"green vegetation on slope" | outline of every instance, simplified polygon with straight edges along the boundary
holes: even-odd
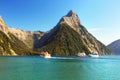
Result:
[[[82,40],[83,42],[89,50],[91,52],[95,52],[93,51],[97,52],[96,51],[100,54],[98,55],[111,55],[112,54],[110,49],[109,49],[103,44],[98,40],[91,34],[86,30],[84,26],[80,25],[79,25],[81,28]],[[87,52],[87,54],[88,54],[88,53]]]
[[[17,38],[12,34],[11,33],[7,34],[10,36],[9,37],[4,33],[1,31],[0,32],[0,55],[17,55],[15,54],[20,55],[30,55],[34,53],[31,48],[30,50],[22,41]]]
[[[11,47],[10,44],[11,42],[9,38],[8,38],[6,34],[0,31],[0,55],[11,55],[13,53],[10,51]]]
[[[14,34],[9,33],[9,35],[11,39],[11,45],[14,51],[19,55],[29,55],[33,53],[32,49],[31,49],[26,45],[24,44],[26,43],[24,43],[13,35]]]
[[[53,55],[60,55],[64,56],[64,55],[66,56],[71,55],[75,55],[79,52],[89,52],[89,51],[83,43],[79,34],[66,24],[59,24],[61,25],[57,26],[57,30],[47,39],[45,40],[44,45],[41,46],[43,47],[38,50],[41,51],[47,51]]]

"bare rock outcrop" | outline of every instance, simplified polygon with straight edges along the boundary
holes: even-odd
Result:
[[[0,17],[0,31],[4,32],[6,35],[8,32],[8,28],[6,24],[3,20],[1,16]]]

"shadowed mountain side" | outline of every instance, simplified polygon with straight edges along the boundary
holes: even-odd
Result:
[[[113,52],[114,54],[119,55],[120,55],[120,39],[117,40],[111,43],[106,47],[110,48]]]

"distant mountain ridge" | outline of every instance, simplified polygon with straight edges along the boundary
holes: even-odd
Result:
[[[100,55],[111,54],[111,51],[103,44],[90,34],[83,25],[82,25],[78,16],[73,10],[70,10],[67,15],[62,17],[58,23],[54,28],[47,32],[36,31],[34,32],[22,30],[21,29],[11,28],[7,27],[7,26],[1,17],[0,18],[0,28],[1,34],[3,34],[4,36],[1,35],[0,38],[1,36],[0,41],[1,39],[0,45],[1,55],[11,55],[15,54],[20,55],[32,55],[39,54],[43,51],[48,51],[50,54],[58,56],[65,56],[76,55],[80,52],[85,52],[88,54],[91,52],[96,52],[96,50],[99,54]],[[3,44],[1,44],[3,42],[4,43],[7,41],[5,40],[9,40],[7,44],[5,45],[3,50]],[[5,46],[8,47],[9,48],[6,48],[5,47]],[[9,46],[8,46],[9,45],[8,44],[11,45]],[[3,41],[4,39],[5,41]],[[11,53],[10,51],[11,49]],[[6,37],[8,38],[5,38]],[[5,52],[6,51],[8,52]]]
[[[119,39],[115,41],[114,41],[108,45],[108,49],[109,47],[113,52],[114,54],[119,55],[120,55],[120,39]]]

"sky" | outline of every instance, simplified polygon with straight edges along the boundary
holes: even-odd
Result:
[[[39,31],[37,30],[43,31],[47,31],[53,28],[58,22],[61,18],[63,16],[67,14],[70,10],[74,10],[78,15],[83,26],[94,36],[100,41],[106,45],[107,45],[115,40],[120,39],[120,0],[0,0],[0,14],[6,23],[9,27],[18,28],[31,31]]]

